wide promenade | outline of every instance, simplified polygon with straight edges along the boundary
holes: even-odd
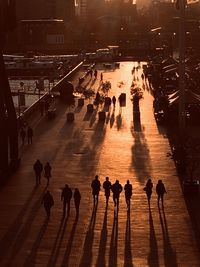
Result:
[[[84,84],[88,87],[98,89],[100,85],[100,72],[103,72],[103,79],[111,82],[112,86],[108,96],[118,96],[124,91],[127,96],[126,107],[120,108],[118,101],[114,110],[113,105],[106,113],[106,123],[98,123],[98,111],[102,110],[104,106],[98,106],[91,115],[87,115],[86,108],[87,100],[82,108],[76,106],[72,109],[75,113],[75,121],[71,123],[66,123],[66,113],[69,112],[64,104],[57,104],[57,112],[55,120],[49,120],[45,117],[38,118],[29,123],[34,127],[34,139],[32,145],[26,145],[20,148],[21,158],[21,164],[19,169],[0,190],[0,267],[62,267],[66,266],[73,267],[107,266],[112,267],[147,267],[200,267],[199,253],[174,163],[167,155],[171,151],[165,129],[156,124],[152,107],[153,98],[148,83],[141,80],[142,68],[132,75],[133,66],[138,66],[137,62],[120,62],[120,68],[105,70],[102,65],[97,65],[98,73],[97,81],[88,76]],[[127,212],[124,195],[124,191],[121,193],[118,217],[116,215],[111,197],[107,210],[103,190],[101,190],[97,209],[93,208],[90,183],[98,173],[102,185],[106,175],[113,183],[117,178],[123,186],[128,178],[133,186],[133,192],[130,216]],[[45,164],[48,160],[52,166],[52,177],[48,188],[53,195],[55,203],[52,209],[51,217],[49,221],[41,204],[43,195],[46,190],[46,180],[42,176],[42,184],[36,188],[33,165],[36,159],[40,159]],[[78,186],[82,196],[79,216],[76,220],[74,204],[72,200],[70,215],[63,220],[62,215],[61,191],[66,182],[73,189]],[[143,98],[140,102],[141,118],[141,124],[134,123],[133,116],[133,107],[130,98],[130,87],[133,80],[143,89]],[[158,209],[155,188],[158,179],[162,179],[166,186],[165,209]],[[150,176],[154,184],[150,212],[143,187]],[[72,82],[77,85],[79,73]]]

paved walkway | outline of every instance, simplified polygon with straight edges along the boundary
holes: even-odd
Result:
[[[135,74],[136,81],[144,90],[144,98],[140,101],[141,117],[141,124],[133,124],[132,104],[129,95],[129,90],[133,77],[131,73],[134,63],[126,62],[120,64],[120,69],[103,71],[104,80],[111,80],[112,86],[109,96],[114,94],[118,97],[121,92],[127,92],[127,105],[120,110],[118,103],[115,109],[111,108],[108,112],[105,124],[98,123],[96,109],[90,117],[86,113],[86,105],[82,108],[75,107],[75,122],[71,124],[66,123],[66,107],[60,104],[57,108],[57,115],[55,120],[49,121],[44,118],[39,121],[35,130],[34,144],[22,148],[22,164],[17,172],[0,191],[0,208],[1,212],[0,223],[0,266],[29,267],[33,266],[62,267],[67,266],[72,267],[81,266],[88,267],[93,266],[156,267],[168,266],[195,267],[200,266],[198,251],[190,221],[173,161],[167,157],[170,147],[163,128],[157,126],[153,115],[152,104],[153,99],[148,88],[148,84],[142,84],[140,79],[141,71]],[[95,174],[99,174],[102,184],[105,176],[109,176],[112,183],[118,178],[123,186],[129,178],[135,190],[132,199],[130,217],[127,213],[123,192],[121,196],[118,217],[114,212],[114,208],[111,198],[107,210],[105,203],[104,193],[101,191],[97,209],[93,209],[90,184]],[[55,202],[50,220],[47,220],[41,203],[43,194],[46,189],[46,181],[43,177],[41,186],[35,188],[35,181],[32,169],[33,162],[38,158],[43,162],[49,161],[53,168],[49,189],[53,194]],[[60,201],[61,189],[67,182],[73,189],[78,186],[82,195],[79,219],[75,220],[75,212],[73,202],[69,217],[62,221],[62,206]],[[166,186],[165,209],[159,211],[156,200],[155,187],[158,178],[162,178]],[[154,190],[151,203],[151,211],[149,212],[146,198],[143,188],[148,177],[152,177],[154,184]],[[99,78],[96,82],[87,80],[88,86],[99,87]],[[77,84],[77,77],[73,82]]]

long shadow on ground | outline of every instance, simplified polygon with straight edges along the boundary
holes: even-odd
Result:
[[[83,250],[83,255],[82,255],[79,267],[86,267],[84,266],[90,267],[92,262],[92,250],[94,235],[94,230],[96,218],[97,206],[97,204],[93,206],[92,216],[91,217],[89,226],[86,235]]]
[[[159,267],[158,252],[158,247],[155,232],[153,220],[150,208],[149,210],[149,223],[150,233],[149,237],[150,245],[150,250],[148,258],[148,266],[151,267]]]
[[[133,267],[133,265],[132,261],[133,261],[132,257],[131,244],[131,225],[130,216],[130,212],[131,211],[127,212],[126,230],[125,237],[125,243],[124,260],[124,267]]]
[[[24,267],[30,266],[28,267],[34,267],[36,263],[35,261],[36,259],[38,250],[40,246],[40,244],[46,231],[48,224],[48,218],[45,218],[44,222],[36,238],[31,251],[26,260],[25,259]]]
[[[163,236],[163,240],[164,246],[163,244],[164,250],[164,256],[165,266],[168,267],[178,267],[176,256],[176,253],[172,247],[170,242],[168,230],[167,223],[165,215],[164,209],[161,211],[160,207],[159,210],[160,221],[162,229]]]
[[[76,217],[71,231],[68,242],[66,248],[66,250],[64,254],[63,260],[61,266],[62,267],[68,267],[69,265],[69,258],[71,251],[73,243],[73,241],[75,234],[76,228],[78,221],[78,217]]]
[[[110,266],[114,267],[117,267],[117,254],[118,238],[118,210],[114,212],[113,226],[112,229],[111,240],[110,245],[109,262],[109,266],[112,267]]]
[[[55,267],[57,262],[58,257],[60,252],[61,244],[62,244],[65,232],[68,220],[68,218],[67,216],[65,220],[64,216],[61,220],[56,237],[52,250],[51,255],[48,262],[47,267]]]
[[[136,177],[141,184],[144,184],[146,177],[151,177],[151,170],[152,170],[149,152],[149,150],[145,136],[143,132],[136,132],[132,131],[132,134],[134,139],[134,143],[132,147],[132,164],[131,168],[133,168],[135,172],[137,177]]]
[[[104,215],[103,227],[102,227],[100,240],[99,247],[98,255],[97,260],[96,267],[104,267],[106,266],[105,259],[106,246],[107,238],[107,205],[106,208]]]

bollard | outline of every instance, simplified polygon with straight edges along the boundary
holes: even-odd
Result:
[[[104,122],[105,122],[106,117],[106,113],[103,111],[101,111],[98,113],[99,117],[99,121]]]
[[[87,111],[88,113],[92,113],[94,109],[93,104],[88,104],[87,107]]]
[[[67,122],[73,122],[74,120],[74,113],[70,112],[68,113],[67,114]]]
[[[105,97],[105,106],[110,106],[111,104],[111,98],[109,97]]]
[[[78,101],[78,106],[84,106],[84,98],[79,98]]]

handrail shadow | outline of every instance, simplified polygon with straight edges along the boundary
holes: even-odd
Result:
[[[12,225],[9,228],[7,232],[2,239],[0,243],[0,263],[4,258],[9,251],[10,250],[11,250],[10,263],[8,264],[11,264],[15,257],[18,253],[26,238],[28,234],[35,217],[41,205],[42,200],[44,192],[45,192],[46,188],[44,190],[41,194],[39,198],[34,204],[32,208],[32,211],[30,212],[26,221],[23,225],[22,222],[26,213],[27,213],[32,200],[34,196],[37,191],[37,187],[34,187],[28,199],[23,208]],[[13,247],[12,245],[13,242]]]

